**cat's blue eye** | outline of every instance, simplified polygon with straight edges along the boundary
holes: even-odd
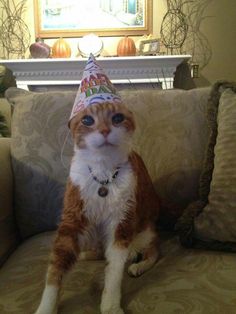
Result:
[[[94,123],[95,122],[92,116],[88,115],[86,115],[81,119],[83,120],[81,120],[83,125],[88,126],[92,126]]]
[[[119,113],[115,114],[112,118],[112,123],[115,124],[119,124],[124,121],[125,117],[122,113]]]

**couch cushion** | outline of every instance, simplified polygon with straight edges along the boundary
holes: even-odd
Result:
[[[209,103],[208,118],[210,124],[211,130],[206,157],[200,183],[200,202],[192,204],[187,209],[179,224],[179,228],[181,232],[181,238],[183,243],[193,245],[217,249],[236,251],[236,153],[236,83],[220,82],[214,86]]]
[[[180,246],[176,237],[167,237],[162,242],[162,258],[153,268],[138,278],[131,278],[125,272],[123,283],[122,296],[122,302],[125,313],[139,314],[154,314],[158,313],[167,314],[179,313],[183,314],[192,313],[210,314],[208,313],[220,314],[224,313],[235,314],[235,288],[236,284],[235,267],[235,255],[194,250],[187,250]],[[43,289],[51,241],[54,236],[53,231],[32,237],[25,241],[12,255],[0,271],[0,314],[33,314],[39,303]],[[104,271],[105,261],[79,261],[71,273],[65,279],[59,309],[60,314],[98,314],[101,295],[101,280]]]
[[[59,220],[62,204],[65,183],[68,173],[68,168],[72,151],[72,144],[69,137],[67,138],[69,131],[67,127],[67,120],[75,95],[73,92],[65,92],[33,93],[15,88],[11,88],[6,93],[6,97],[9,97],[14,106],[14,110],[12,122],[12,139],[11,146],[12,162],[14,171],[15,189],[14,201],[16,216],[22,237],[26,237],[43,231],[55,229]]]
[[[76,93],[67,91],[39,93],[29,92],[14,88],[7,90],[6,95],[15,107],[13,116],[12,131],[12,157],[15,179],[15,207],[20,230],[23,237],[29,236],[38,232],[55,229],[60,216],[65,182],[68,174],[71,155],[73,146],[68,132],[67,123]],[[187,204],[198,197],[198,179],[201,168],[208,131],[205,121],[205,111],[209,92],[208,88],[189,91],[176,90],[162,91],[156,89],[146,90],[133,90],[129,89],[121,91],[121,95],[129,107],[135,114],[137,122],[137,129],[134,146],[144,159],[157,191],[166,204],[171,202],[171,206],[166,206],[162,216],[164,221],[168,223],[173,222]]]
[[[183,210],[190,201],[198,198],[198,181],[201,169],[208,133],[208,129],[205,118],[206,106],[210,90],[209,88],[202,88],[188,91],[178,90],[139,90],[128,92],[123,92],[123,97],[135,115],[138,127],[134,141],[134,148],[142,157],[148,169],[155,187],[162,201],[161,225],[168,229],[173,226],[177,218],[182,214]]]

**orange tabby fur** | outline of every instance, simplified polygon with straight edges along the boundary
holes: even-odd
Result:
[[[118,212],[114,216],[116,221],[105,222],[103,227],[108,235],[103,248],[108,264],[106,271],[105,287],[103,292],[101,308],[102,314],[120,314],[124,312],[120,307],[120,282],[124,264],[127,258],[141,252],[143,257],[142,261],[137,264],[132,264],[128,270],[131,275],[137,276],[151,267],[157,260],[159,253],[159,242],[156,224],[159,212],[159,201],[146,168],[140,156],[131,150],[129,143],[135,128],[133,116],[123,105],[116,105],[109,103],[94,105],[84,110],[75,116],[70,123],[70,127],[75,143],[75,151],[88,150],[88,157],[98,163],[109,165],[120,155],[119,164],[120,168],[129,166],[127,173],[134,185],[126,188],[131,190],[131,195],[125,202],[125,210],[120,212],[114,204],[114,210]],[[92,224],[96,224],[98,219],[103,215],[102,210],[107,210],[105,203],[109,201],[112,205],[113,200],[108,198],[103,200],[97,195],[97,190],[93,190],[99,204],[104,204],[100,208],[93,207],[99,212],[90,217],[87,213],[86,208],[91,197],[84,200],[82,195],[86,195],[86,191],[74,182],[77,177],[77,167],[68,180],[65,193],[63,214],[54,243],[48,269],[46,286],[40,306],[36,314],[51,314],[56,311],[60,286],[64,275],[76,261],[83,248],[79,244],[79,237],[86,238]],[[89,145],[86,139],[89,134],[93,135],[96,131],[100,142],[102,133],[107,142],[91,148],[92,152],[91,157],[89,151]],[[122,113],[126,119],[118,125],[112,124],[111,118],[116,113]],[[94,125],[88,127],[82,124],[82,118],[86,115],[92,115],[95,120]],[[107,153],[115,151],[114,158],[110,158],[108,163],[106,164],[106,157],[99,155],[100,146]],[[113,144],[109,143],[109,134],[118,131],[117,135],[113,136]],[[104,221],[113,216],[112,208],[109,213],[104,215]],[[112,193],[112,186],[117,183],[115,178],[114,183],[108,184],[109,193]],[[114,224],[115,228],[108,229],[110,222]],[[72,164],[77,162],[76,152]],[[120,171],[117,178],[122,177],[122,171]],[[121,132],[114,129],[121,128]],[[93,242],[90,247],[94,249]],[[116,273],[120,273],[119,277]]]

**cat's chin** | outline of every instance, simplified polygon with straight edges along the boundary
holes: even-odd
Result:
[[[116,147],[117,145],[107,142],[104,142],[104,143],[97,146],[97,149],[105,147]]]
[[[92,150],[90,151],[105,153],[109,153],[116,152],[122,150],[120,151],[124,150],[118,145],[113,144],[109,143],[104,143],[100,145],[90,149]]]
[[[119,159],[119,155],[123,160],[124,156],[128,156],[130,151],[130,146],[113,144],[109,143],[106,142],[98,146],[91,147],[87,147],[88,151],[90,151],[91,154],[95,156],[104,156],[107,158],[109,155],[113,160],[114,156]]]
[[[123,146],[121,143],[117,142],[113,142],[108,140],[106,140],[98,142],[90,143],[91,144],[86,146],[90,148],[93,150],[106,149],[106,148],[110,149],[114,149],[116,150]]]

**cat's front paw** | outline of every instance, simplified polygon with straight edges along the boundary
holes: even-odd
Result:
[[[38,310],[33,314],[57,314],[57,311],[56,310],[52,312],[46,312]]]
[[[56,314],[58,313],[57,308],[51,309],[52,308],[47,308],[40,306],[39,306],[37,310],[34,314]]]
[[[33,314],[57,314],[57,311],[50,312],[40,311],[42,310],[38,310]]]
[[[101,309],[101,314],[124,314],[124,311],[119,307],[112,307],[108,309]]]

